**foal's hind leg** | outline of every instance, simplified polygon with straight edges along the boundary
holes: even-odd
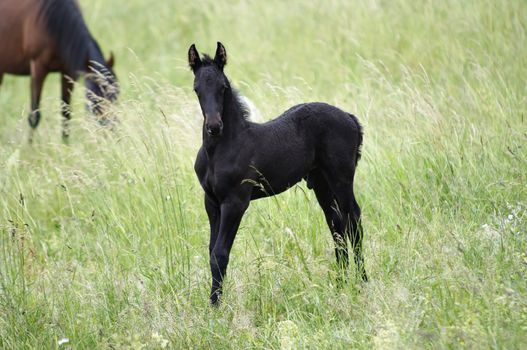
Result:
[[[338,266],[346,270],[349,264],[349,259],[345,230],[342,220],[338,212],[338,207],[332,192],[323,176],[320,172],[315,171],[309,174],[310,181],[312,181],[314,191],[318,201],[324,213],[327,224],[331,232],[335,245],[335,253]]]
[[[363,232],[360,220],[360,208],[356,202],[353,190],[353,181],[349,182],[348,181],[342,182],[336,182],[331,184],[331,187],[336,196],[346,234],[350,239],[354,254],[354,258],[358,272],[363,280],[367,282],[367,277],[364,265],[362,246]]]
[[[354,260],[358,271],[363,281],[367,281],[368,280],[364,265],[364,259],[362,250],[363,230],[361,220],[361,211],[353,193],[353,217],[351,218],[350,237],[352,248],[354,252]]]

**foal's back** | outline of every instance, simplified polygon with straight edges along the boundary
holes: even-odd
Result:
[[[347,151],[354,154],[358,152],[362,141],[362,129],[356,117],[334,106],[325,103],[314,102],[296,105],[275,119],[262,124],[252,124],[253,136],[259,139],[261,146],[265,145],[268,151],[280,152],[280,150],[291,150],[295,148],[305,149],[307,153],[313,153],[312,157],[321,156],[320,152]],[[324,156],[333,156],[328,153]]]
[[[318,169],[334,172],[338,168],[345,177],[352,178],[356,164],[360,155],[359,150],[362,140],[361,128],[356,118],[336,107],[323,103],[315,102],[302,104],[292,107],[277,118],[262,124],[252,124],[242,138],[253,140],[239,151],[247,163],[261,174],[268,191],[275,194],[285,190],[310,174],[313,170]]]

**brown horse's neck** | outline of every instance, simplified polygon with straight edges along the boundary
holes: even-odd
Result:
[[[44,24],[47,32],[51,39],[55,42],[57,53],[67,74],[73,77],[78,77],[79,73],[88,71],[88,63],[92,61],[98,64],[104,64],[103,56],[99,46],[91,34],[85,22],[77,1],[65,0],[38,0],[38,17]]]
[[[82,59],[68,62],[66,60],[63,64],[67,69],[67,74],[75,79],[77,79],[82,74],[100,70],[100,67],[105,65],[104,59],[102,53],[99,48],[95,40],[89,34],[83,41],[79,43],[79,46],[82,47]],[[61,59],[65,60],[64,58]]]
[[[101,50],[98,44],[93,37],[92,38],[90,34],[90,37],[87,42],[88,47],[87,50],[87,62],[94,62],[96,63],[93,68],[96,70],[102,66],[105,66],[105,61]]]

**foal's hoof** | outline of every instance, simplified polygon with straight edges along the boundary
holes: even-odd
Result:
[[[368,278],[365,270],[361,272],[361,277],[363,282],[368,282]]]
[[[220,304],[220,299],[221,293],[217,291],[211,294],[209,302],[212,307],[218,307]]]
[[[32,145],[34,140],[35,132],[35,131],[32,127],[29,131],[28,138],[28,144]]]
[[[336,286],[338,289],[342,289],[347,283],[348,285],[349,280],[347,276],[339,275],[336,279]]]

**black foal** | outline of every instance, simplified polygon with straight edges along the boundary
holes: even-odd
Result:
[[[337,263],[346,269],[348,263],[347,238],[351,241],[357,268],[363,280],[367,280],[362,253],[362,229],[360,219],[360,209],[353,191],[353,180],[362,142],[362,129],[356,117],[333,106],[322,103],[307,103],[294,106],[279,117],[264,124],[251,123],[248,119],[248,113],[223,71],[228,58],[224,46],[218,42],[214,60],[205,54],[202,60],[193,44],[188,51],[189,64],[195,75],[194,86],[204,118],[203,129],[203,142],[196,159],[195,170],[205,193],[205,207],[210,223],[210,241],[209,248],[212,283],[210,300],[213,305],[218,302],[229,259],[229,255],[241,220],[251,200],[274,195],[286,190],[302,179],[306,179],[308,187],[314,190],[334,239]]]

